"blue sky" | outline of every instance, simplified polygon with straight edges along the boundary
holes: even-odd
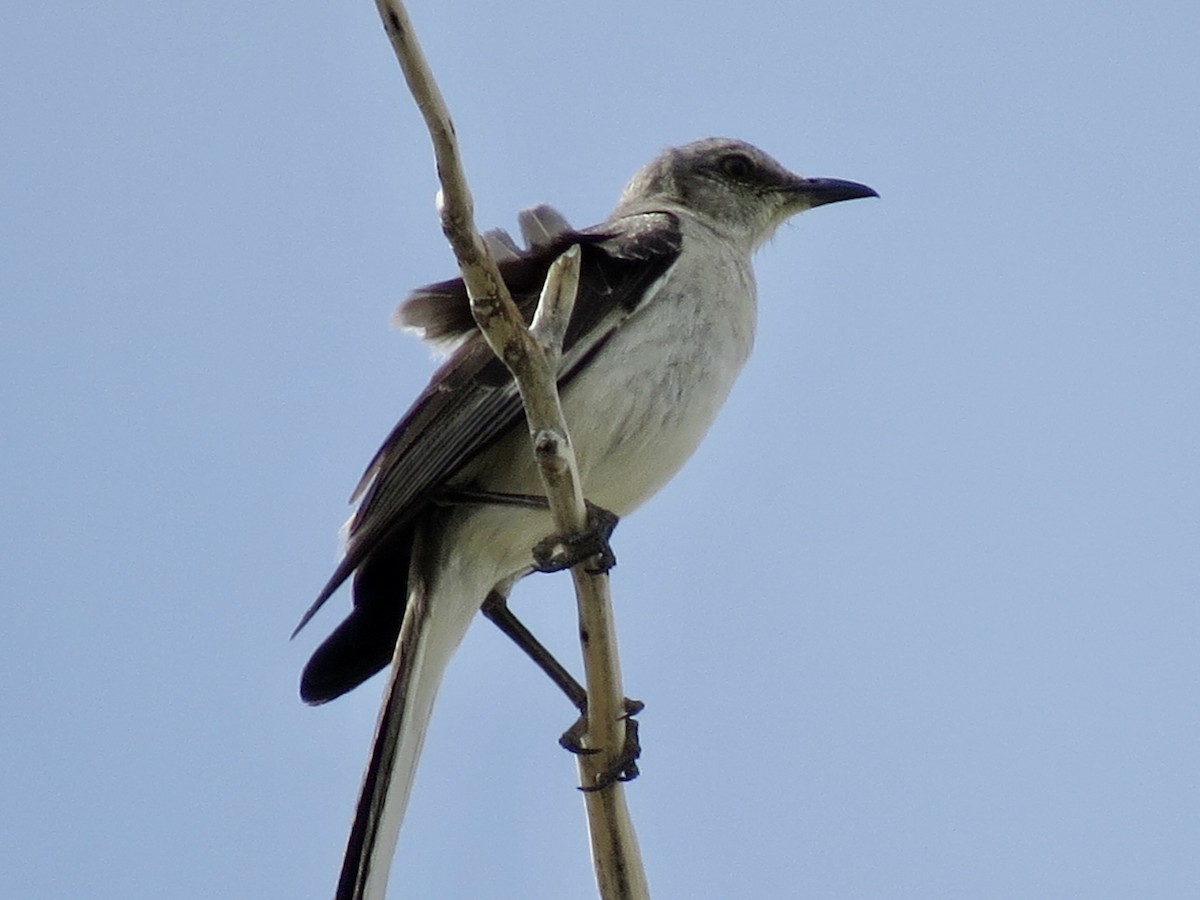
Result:
[[[482,225],[512,225],[518,208],[551,201],[581,226],[604,217],[630,173],[663,146],[713,134],[745,137],[800,172],[869,182],[883,198],[816,210],[787,227],[759,253],[760,333],[755,355],[703,449],[665,493],[619,527],[614,587],[628,692],[643,699],[644,774],[629,792],[655,898],[1189,898],[1200,895],[1200,478],[1200,126],[1196,4],[650,3],[420,4],[410,10],[455,117]],[[454,265],[437,228],[429,145],[371,4],[121,4],[98,12],[15,6],[0,36],[0,241],[3,584],[0,868],[14,897],[328,897],[376,714],[378,680],[331,706],[309,710],[295,696],[299,667],[348,602],[342,595],[293,643],[286,636],[334,565],[346,498],[375,447],[430,374],[427,351],[387,323],[407,288],[449,275]],[[593,895],[573,763],[554,743],[572,712],[499,635],[480,624],[468,636],[444,684],[392,878],[396,897],[558,898]],[[570,660],[573,602],[563,576],[523,584],[516,608]]]

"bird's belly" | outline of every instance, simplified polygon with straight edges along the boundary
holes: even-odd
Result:
[[[586,499],[621,516],[629,514],[659,490],[680,470],[707,432],[748,355],[753,335],[753,302],[719,304],[713,309],[698,311],[683,292],[654,298],[652,315],[636,315],[617,331],[561,392],[564,413],[573,444]],[[481,540],[461,543],[495,553],[495,571],[514,574],[531,563],[530,548],[554,529],[547,513],[504,506],[484,506],[465,516],[462,525]],[[464,475],[481,489],[507,493],[543,494],[526,429],[522,425],[504,438]],[[752,288],[740,286],[747,297]]]
[[[563,395],[564,412],[571,433],[585,494],[590,501],[625,516],[662,488],[690,457],[709,428],[731,385],[695,360],[674,360],[668,365],[639,371],[637,366],[628,367],[629,376],[617,385],[583,381],[571,386]]]

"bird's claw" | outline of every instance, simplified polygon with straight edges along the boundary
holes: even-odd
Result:
[[[614,567],[617,562],[609,541],[619,519],[615,514],[587,501],[587,525],[582,531],[565,535],[553,535],[538,542],[532,550],[535,570],[546,573],[561,571],[572,567],[584,561],[592,561],[586,570],[591,574],[602,574]]]
[[[644,703],[626,698],[624,702],[625,712],[622,717],[625,724],[625,735],[624,744],[610,766],[598,774],[593,785],[578,787],[582,792],[593,792],[601,790],[616,782],[629,782],[641,774],[637,762],[641,752],[639,737],[639,723],[634,717],[644,709]],[[586,710],[575,723],[561,736],[559,743],[565,749],[577,755],[591,755],[602,752],[599,748],[584,747],[583,738],[587,730]]]

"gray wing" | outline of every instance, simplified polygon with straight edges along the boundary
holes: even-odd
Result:
[[[373,553],[402,534],[465,465],[524,418],[521,401],[507,369],[493,355],[476,328],[461,278],[417,289],[401,307],[401,322],[422,330],[426,339],[460,341],[460,346],[442,366],[372,459],[354,495],[363,498],[350,526],[345,556],[297,627],[297,633],[332,594]],[[560,373],[559,384],[566,385],[624,319],[615,312],[633,313],[648,289],[676,260],[683,244],[677,218],[668,212],[629,216],[580,232],[563,232],[500,265],[501,273],[527,323],[531,318],[549,265],[571,244],[579,244],[582,252],[580,289],[564,342],[564,358],[573,348],[571,368]],[[356,581],[355,606],[362,602]]]

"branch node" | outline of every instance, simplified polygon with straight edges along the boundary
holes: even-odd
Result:
[[[542,428],[535,433],[533,443],[535,452],[541,460],[546,460],[553,458],[560,458],[564,457],[565,436],[553,428]]]

